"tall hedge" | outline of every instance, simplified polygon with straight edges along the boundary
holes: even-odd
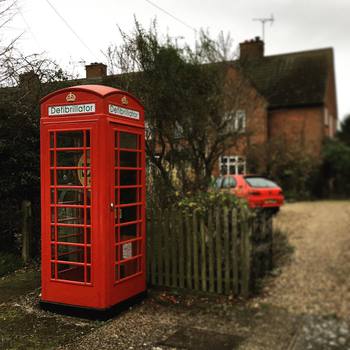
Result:
[[[0,99],[0,162],[1,166],[0,175],[0,250],[5,251],[12,251],[18,249],[18,241],[20,229],[20,207],[22,200],[27,199],[31,201],[37,215],[35,220],[36,238],[38,235],[40,186],[39,168],[40,158],[39,151],[40,147],[39,136],[39,91],[32,91],[18,88],[16,89],[2,89]]]

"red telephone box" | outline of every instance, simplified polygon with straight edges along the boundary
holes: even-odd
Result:
[[[42,292],[41,301],[45,304],[60,304],[104,310],[118,303],[146,291],[145,266],[145,155],[144,132],[144,112],[141,103],[128,93],[114,88],[96,85],[82,85],[59,90],[41,99],[41,197],[42,219]]]

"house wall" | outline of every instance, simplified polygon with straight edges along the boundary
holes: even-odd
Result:
[[[328,120],[328,125],[324,125],[324,132],[326,137],[334,137],[337,129],[338,122],[337,109],[336,90],[335,77],[334,72],[333,65],[331,65],[329,70],[326,88],[325,99],[325,107],[327,108]]]
[[[325,107],[322,106],[318,107],[307,107],[299,108],[281,109],[269,111],[268,122],[268,129],[269,139],[282,139],[286,141],[287,145],[300,146],[308,154],[316,157],[320,157],[322,144],[325,135],[324,124],[324,119]]]
[[[256,145],[265,143],[268,139],[268,116],[265,99],[260,99],[255,109],[247,121],[247,135],[245,145],[245,147],[252,145]]]
[[[254,88],[249,88],[247,93],[249,94],[248,102],[244,107],[242,104],[242,109],[246,110],[246,130],[239,139],[236,146],[229,149],[225,152],[224,156],[245,156],[248,147],[266,143],[268,139],[268,125],[267,120],[268,116],[267,109],[267,103],[265,99],[258,94]],[[213,176],[220,176],[219,160],[214,168]]]

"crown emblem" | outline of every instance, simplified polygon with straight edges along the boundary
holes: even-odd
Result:
[[[126,96],[123,96],[121,99],[122,104],[127,105],[128,105],[128,100]]]
[[[69,102],[74,102],[76,99],[76,95],[71,92],[66,96],[66,101]]]

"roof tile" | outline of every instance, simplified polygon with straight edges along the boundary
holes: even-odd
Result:
[[[292,53],[270,56],[266,56],[260,59],[250,60],[240,64],[245,74],[253,83],[257,89],[269,102],[269,108],[280,108],[301,105],[323,104],[326,90],[326,84],[329,70],[333,63],[333,52],[331,48],[324,49]]]

